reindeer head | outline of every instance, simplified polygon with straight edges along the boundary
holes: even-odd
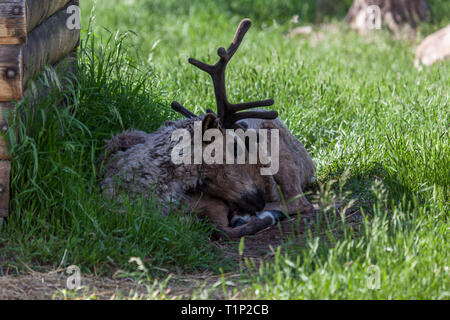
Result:
[[[225,129],[245,129],[237,121],[250,118],[269,119],[275,119],[279,114],[275,111],[255,111],[239,112],[248,109],[274,105],[273,99],[254,102],[235,104],[230,103],[227,98],[225,80],[225,71],[228,63],[234,55],[251,25],[250,19],[243,19],[239,25],[232,43],[227,50],[220,47],[217,52],[220,58],[216,65],[210,65],[197,60],[190,58],[188,62],[210,75],[213,81],[217,107],[217,115],[209,109],[204,117],[202,125],[204,131],[211,129],[220,129],[225,140],[226,134]],[[261,211],[265,205],[265,196],[263,190],[256,185],[260,185],[256,180],[260,178],[255,165],[243,164],[226,164],[214,164],[202,165],[200,182],[202,190],[210,195],[224,200],[229,203],[230,207],[238,209],[242,212],[253,214],[257,211]],[[197,116],[174,100],[171,107],[176,111],[189,118],[193,118]],[[224,140],[222,146],[227,149],[227,145]],[[224,158],[228,150],[223,150]]]

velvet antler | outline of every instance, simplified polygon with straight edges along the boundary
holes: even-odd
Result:
[[[228,101],[226,93],[225,72],[227,65],[238,49],[244,37],[251,25],[250,19],[243,19],[238,26],[236,33],[232,42],[227,51],[224,47],[219,48],[217,52],[220,58],[218,62],[214,65],[210,65],[192,58],[189,59],[189,62],[201,70],[206,72],[212,77],[216,99],[217,111],[221,123],[224,128],[234,128],[237,121],[244,119],[251,118],[268,119],[272,120],[278,117],[277,111],[256,111],[238,112],[245,110],[260,107],[272,106],[275,102],[271,99],[253,102],[249,102],[233,104]],[[195,115],[182,106],[177,102],[173,102],[171,108],[189,118]]]

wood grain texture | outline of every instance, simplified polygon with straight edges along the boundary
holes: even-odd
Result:
[[[26,14],[27,28],[28,33],[49,17],[56,13],[67,4],[72,0],[26,0],[26,4],[27,10]]]
[[[44,65],[53,65],[66,56],[76,48],[79,42],[80,34],[80,30],[71,30],[66,27],[66,22],[70,15],[67,13],[66,8],[64,8],[52,16],[37,27],[29,34],[28,42],[23,49],[23,59],[24,63],[23,80],[25,85],[28,80],[36,77],[43,69]]]
[[[9,192],[10,186],[9,188],[11,166],[10,161],[0,161],[0,217],[8,217],[9,213]]]
[[[27,38],[26,17],[26,9],[25,0],[9,0],[5,1],[0,1],[0,44],[21,44],[25,43]]]
[[[72,0],[7,0],[0,3],[0,44],[24,44],[27,40],[27,33],[31,32],[36,27],[68,4]],[[72,4],[77,4],[77,1],[72,1]]]
[[[5,129],[9,121],[9,119],[11,112],[14,108],[13,104],[12,103],[8,103],[0,102],[0,131]]]
[[[11,114],[11,113],[14,109],[14,105],[10,103],[0,103],[0,133],[6,132],[7,128]],[[9,160],[10,158],[8,154],[7,144],[6,141],[2,135],[0,135],[0,160]]]
[[[10,160],[10,157],[8,151],[8,146],[6,138],[2,135],[3,133],[3,131],[1,135],[0,133],[0,161],[6,160]],[[1,185],[0,188],[1,190]]]
[[[0,101],[7,102],[13,100],[19,100],[22,98],[23,90],[22,46],[18,45],[0,45]]]

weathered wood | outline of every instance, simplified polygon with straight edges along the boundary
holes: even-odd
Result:
[[[5,137],[2,135],[0,135],[0,161],[6,160],[10,160],[10,157],[8,153],[7,141]],[[1,190],[1,185],[0,188]],[[2,133],[3,135],[3,132]]]
[[[23,82],[22,51],[22,47],[19,45],[0,45],[0,101],[20,100],[22,97]]]
[[[26,42],[27,35],[26,22],[26,13],[25,0],[9,0],[0,2],[0,44],[22,44]]]
[[[67,5],[72,0],[8,0],[0,2],[0,44],[24,44],[27,40],[27,34],[40,24]],[[72,4],[77,4],[77,1],[72,1]]]
[[[27,12],[26,16],[27,26],[27,31],[29,32],[49,17],[56,13],[62,8],[66,6],[71,0],[26,0]]]
[[[37,76],[45,65],[54,65],[62,58],[66,56],[76,48],[79,42],[80,36],[79,30],[71,30],[66,27],[66,22],[69,15],[65,8],[52,16],[33,30],[29,35],[28,43],[23,48],[24,74],[23,79],[25,84],[30,79]]]
[[[4,130],[9,120],[8,116],[9,117],[11,112],[14,108],[13,104],[11,103],[6,103],[0,102],[0,131]]]
[[[53,65],[66,56],[75,49],[78,44],[80,35],[78,30],[71,30],[66,27],[66,22],[69,15],[64,8],[33,30],[29,35],[28,42],[24,46],[14,45],[0,45],[0,101],[20,100],[23,96],[23,89],[26,85],[27,81],[37,76],[45,65]]]
[[[13,104],[9,103],[0,103],[0,133],[6,132],[8,127],[7,126],[9,122],[9,118],[14,108]],[[0,160],[9,160],[10,158],[8,152],[7,144],[6,141],[3,136],[0,135]]]
[[[9,192],[10,172],[11,166],[10,161],[0,161],[0,217],[7,217],[9,213]]]

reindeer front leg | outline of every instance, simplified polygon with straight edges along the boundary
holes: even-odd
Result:
[[[274,221],[272,217],[267,216],[263,218],[261,218],[253,215],[247,223],[240,226],[234,228],[230,227],[217,227],[217,228],[213,236],[218,239],[233,239],[240,238],[244,236],[256,234],[258,232],[272,226]]]
[[[203,196],[193,198],[192,203],[192,211],[197,212],[198,216],[202,218],[208,218],[216,228],[212,236],[217,239],[233,239],[240,238],[247,235],[251,235],[256,233],[273,225],[277,220],[269,214],[265,214],[257,216],[253,216],[244,224],[234,228],[230,227],[229,218],[229,206],[223,201],[205,194],[201,195]]]

